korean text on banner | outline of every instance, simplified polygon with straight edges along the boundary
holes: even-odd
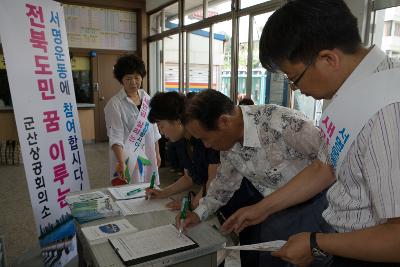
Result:
[[[60,4],[54,1],[46,0],[18,0],[1,0],[0,5],[0,32],[15,116],[28,186],[40,244],[42,248],[42,255],[47,266],[64,265],[76,255],[75,229],[69,209],[65,201],[66,195],[70,192],[89,189],[88,177],[74,92],[63,10]]]

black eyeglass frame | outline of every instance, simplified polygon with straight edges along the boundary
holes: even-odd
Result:
[[[298,89],[298,84],[301,80],[305,74],[306,72],[313,63],[310,63],[309,65],[308,63],[303,71],[295,81],[292,81],[285,73],[284,76],[286,80],[287,80],[289,85],[291,89],[292,90],[294,91]]]

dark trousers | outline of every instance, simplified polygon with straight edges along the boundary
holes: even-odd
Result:
[[[386,263],[370,262],[362,261],[351,259],[334,256],[331,265],[328,266],[331,267],[399,267],[400,263]]]
[[[245,228],[239,235],[240,244],[243,245],[278,240],[287,240],[291,235],[302,232],[333,232],[333,229],[323,220],[322,215],[323,210],[327,208],[327,203],[324,192],[312,199],[303,203],[274,214],[269,217],[263,222],[259,224]],[[240,188],[235,193],[227,205],[221,208],[220,212],[227,218],[240,208],[246,206],[253,205],[264,198],[245,177]],[[270,252],[248,251],[241,251],[240,254],[242,267],[256,267],[260,266],[267,267],[280,267],[293,266],[279,258],[271,256]],[[312,266],[323,266],[327,263],[319,263]]]

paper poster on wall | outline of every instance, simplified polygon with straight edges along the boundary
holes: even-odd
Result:
[[[89,185],[76,103],[65,27],[63,9],[59,3],[49,0],[1,0],[0,5],[0,32],[15,116],[29,191],[40,245],[45,266],[63,266],[72,258],[77,255],[74,223],[65,199],[68,193],[76,191],[89,189]]]
[[[69,47],[97,49],[109,49],[118,50],[137,51],[137,23],[136,12],[110,9],[63,4],[65,19]]]

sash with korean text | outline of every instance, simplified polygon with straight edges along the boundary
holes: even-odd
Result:
[[[44,262],[45,266],[63,266],[77,254],[74,223],[65,199],[68,193],[76,191],[89,189],[89,184],[73,83],[63,10],[59,2],[48,0],[1,0],[0,5],[0,31],[15,117],[29,192]]]
[[[126,167],[125,176],[129,183],[140,183],[149,182],[153,173],[155,174],[158,181],[158,169],[155,154],[154,142],[155,143],[152,126],[147,118],[150,110],[149,104],[150,102],[150,96],[146,94],[143,94],[141,108],[138,114],[136,122],[133,128],[127,138],[124,145],[124,150],[126,154]]]
[[[400,69],[393,69],[375,73],[352,86],[341,88],[332,102],[323,113],[321,120],[320,127],[324,140],[328,147],[328,161],[334,168],[337,175],[344,158],[346,155],[350,146],[355,140],[357,136],[369,119],[380,110],[386,106],[393,103],[400,102]]]

